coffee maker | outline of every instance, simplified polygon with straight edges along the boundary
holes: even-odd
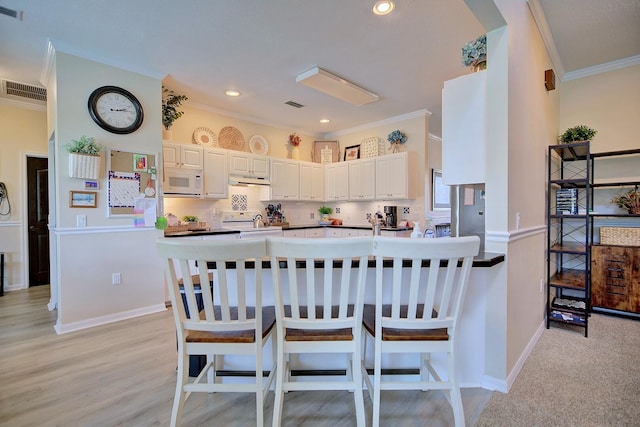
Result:
[[[386,227],[393,228],[397,227],[397,206],[384,206],[385,220],[385,225]]]

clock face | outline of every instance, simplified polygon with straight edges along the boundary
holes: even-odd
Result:
[[[90,114],[94,121],[102,128],[110,132],[120,134],[126,134],[131,133],[138,129],[141,125],[143,120],[143,112],[141,104],[134,95],[124,89],[113,86],[105,86],[97,89],[90,95],[88,102],[88,106]]]

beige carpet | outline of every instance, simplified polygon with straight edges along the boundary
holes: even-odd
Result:
[[[478,420],[477,426],[640,426],[640,321],[593,314],[589,324],[589,337],[585,339],[582,333],[583,329],[571,330],[560,325],[544,331],[508,394],[494,393]]]

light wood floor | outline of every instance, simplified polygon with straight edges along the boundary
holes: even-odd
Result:
[[[47,311],[49,286],[39,287],[6,293],[0,300],[0,426],[168,426],[176,378],[176,345],[172,313],[168,311],[58,336],[53,329],[57,313]],[[352,394],[345,392],[290,392],[285,398],[283,425],[288,426],[354,426],[355,422]],[[440,391],[426,392],[384,392],[380,424],[390,426],[453,426],[451,409]],[[254,397],[250,394],[192,394],[186,404],[183,426],[251,426],[255,424]],[[464,389],[462,393],[467,424],[473,426],[492,393],[481,389]],[[270,426],[273,398],[271,393],[266,402],[265,419]],[[365,407],[370,421],[371,402],[365,392]]]

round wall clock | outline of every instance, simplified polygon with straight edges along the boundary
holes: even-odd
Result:
[[[141,125],[143,121],[143,110],[141,104],[133,94],[126,90],[115,86],[103,86],[93,91],[89,97],[88,102],[88,106],[89,112],[93,120],[102,128],[110,132],[118,134],[127,134],[136,131]]]

